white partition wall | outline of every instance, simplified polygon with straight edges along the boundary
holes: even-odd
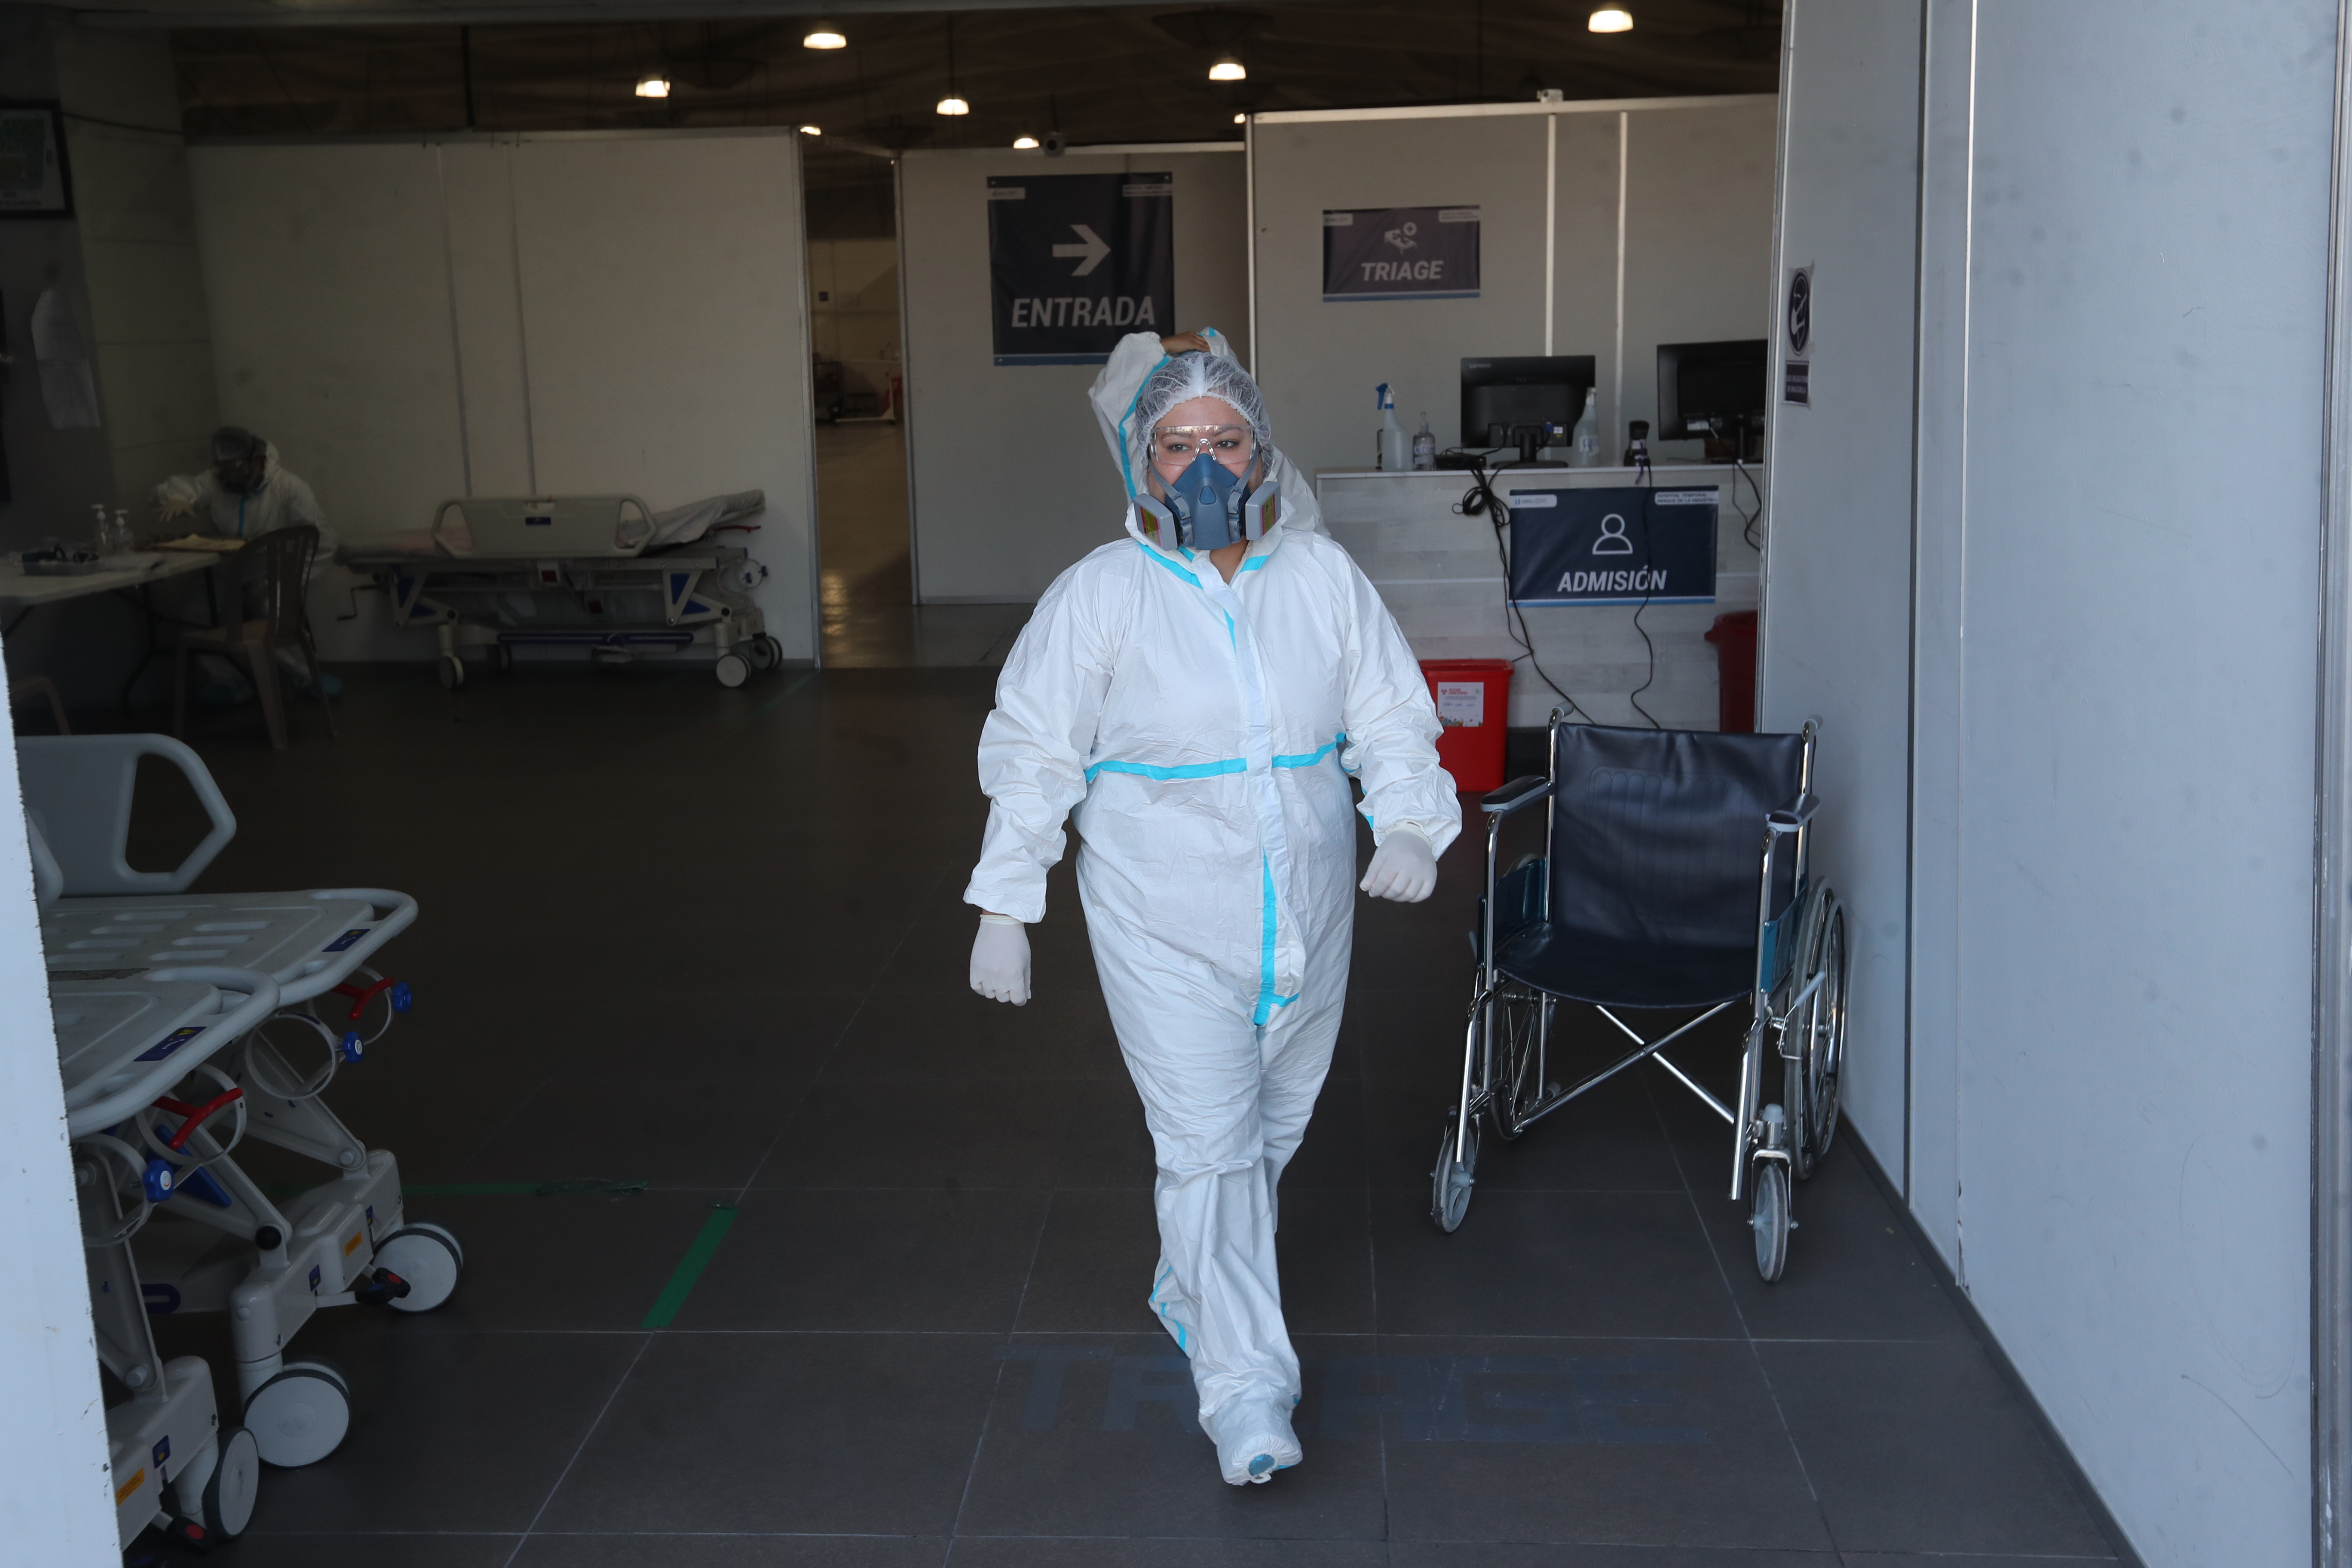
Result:
[[[348,543],[424,527],[439,500],[464,494],[627,490],[661,507],[756,487],[769,498],[751,548],[772,574],[757,597],[791,658],[815,658],[811,395],[798,147],[791,132],[578,133],[383,143],[214,144],[191,149],[224,417],[261,431],[315,488],[330,521]],[[390,632],[372,598],[358,623],[315,613],[328,657],[429,657],[432,638]]]
[[[1892,1110],[1906,1108],[1911,1207],[2141,1557],[2154,1568],[2312,1562],[2311,1260],[2314,784],[2332,139],[2336,132],[2337,8],[2315,0],[2215,12],[2186,0],[2053,6],[2024,0],[1793,0],[1787,16],[1783,261],[1816,263],[1811,408],[1781,411],[1775,437],[1761,682],[1769,721],[1822,710],[1861,750],[1828,753],[1823,793],[1853,822],[1823,843],[1880,952],[1856,979],[1855,1109],[1874,1151],[1903,1178]],[[1908,1107],[1889,1093],[1900,1034],[1888,1000],[1898,942],[1910,976]]]
[[[1372,467],[1376,384],[1390,383],[1408,429],[1426,412],[1441,447],[1459,444],[1460,360],[1479,355],[1593,355],[1604,446],[1613,461],[1630,419],[1655,419],[1655,352],[1659,343],[1763,337],[1768,331],[1774,99],[1733,97],[1457,106],[1388,110],[1274,111],[1256,116],[1252,130],[1258,363],[1279,443],[1307,469]],[[1322,213],[1328,210],[1407,205],[1478,206],[1482,275],[1475,299],[1324,300]]]
[[[1763,636],[1771,650],[1760,682],[1759,729],[1788,731],[1818,716],[1822,721],[1816,787],[1829,804],[1815,839],[1816,863],[1847,904],[1852,972],[1843,1113],[1898,1181],[1904,1166],[1906,1110],[1906,1008],[1912,486],[1913,302],[1915,298],[1918,18],[1916,7],[1870,0],[1806,0],[1788,57],[1780,251],[1784,267],[1811,265],[1822,301],[1815,322],[1821,366],[1810,407],[1774,404]]]
[[[1244,162],[1238,143],[1077,150],[1050,160],[1039,152],[914,152],[898,162],[912,527],[917,597],[923,603],[1032,602],[1064,568],[1120,531],[1126,495],[1086,396],[1099,366],[993,363],[987,189],[989,175],[1168,171],[1173,176],[1175,322],[1160,326],[1162,334],[1214,325],[1249,358]]]

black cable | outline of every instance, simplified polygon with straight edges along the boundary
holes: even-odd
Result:
[[[1633,626],[1644,642],[1648,660],[1644,682],[1629,694],[1629,700],[1635,711],[1650,722],[1654,730],[1662,730],[1663,726],[1638,700],[1640,695],[1654,683],[1656,659],[1654,645],[1642,623],[1642,616],[1650,604],[1655,579],[1655,572],[1652,552],[1651,512],[1656,503],[1654,478],[1649,495],[1645,496],[1641,511],[1644,530],[1643,558],[1648,564],[1644,570],[1644,595],[1633,617]]]
[[[1504,532],[1510,519],[1509,509],[1492,487],[1492,472],[1485,465],[1483,454],[1475,454],[1472,465],[1473,484],[1455,507],[1456,513],[1469,517],[1486,516],[1494,528],[1504,579],[1507,626],[1516,643],[1525,651],[1521,656],[1536,674],[1560,699],[1571,714],[1581,715],[1588,724],[1598,721],[1546,672],[1537,660],[1523,613],[1512,592],[1510,554]]]
[[[1738,449],[1736,446],[1733,462],[1735,476],[1731,503],[1735,511],[1743,517],[1743,538],[1749,547],[1760,552],[1761,543],[1755,532],[1756,525],[1760,520],[1762,503],[1760,490],[1753,476],[1748,473],[1738,456]],[[1741,510],[1737,499],[1738,482],[1741,478],[1747,479],[1749,487],[1756,499],[1756,510],[1753,515]]]

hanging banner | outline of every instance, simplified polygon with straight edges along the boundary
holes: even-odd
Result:
[[[1513,489],[1506,497],[1510,512],[1510,598],[1523,606],[1587,605],[1710,603],[1716,599],[1717,541],[1719,488],[1614,487],[1602,489]]]
[[[994,362],[997,365],[1103,363],[1120,338],[1140,330],[1164,336],[1173,331],[1172,174],[1115,174],[991,176],[988,181]]]
[[[1480,210],[1477,206],[1329,210],[1324,211],[1324,300],[1476,298],[1480,288]]]

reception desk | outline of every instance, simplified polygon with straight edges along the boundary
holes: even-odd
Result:
[[[1717,595],[1715,603],[1652,604],[1639,612],[1631,605],[1529,606],[1522,610],[1538,664],[1598,722],[1643,725],[1630,700],[1651,668],[1643,632],[1655,647],[1655,669],[1641,704],[1665,728],[1713,730],[1718,721],[1716,648],[1703,638],[1717,615],[1758,607],[1760,558],[1743,535],[1745,516],[1760,510],[1750,477],[1761,484],[1761,466],[1748,465],[1738,477],[1729,465],[1674,464],[1654,470],[1660,489],[1718,488],[1722,497],[1717,525]],[[1328,528],[1376,585],[1419,658],[1517,658],[1495,530],[1486,517],[1465,517],[1457,510],[1472,477],[1462,471],[1318,470],[1318,496]],[[1513,485],[1548,489],[1626,486],[1635,482],[1633,469],[1506,470],[1494,484],[1507,497]],[[1559,699],[1522,658],[1514,671],[1509,710],[1511,726],[1542,726]]]

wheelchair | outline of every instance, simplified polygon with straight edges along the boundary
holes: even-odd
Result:
[[[1766,1281],[1779,1279],[1786,1264],[1793,1180],[1811,1174],[1837,1131],[1848,970],[1846,919],[1832,889],[1809,878],[1809,830],[1819,804],[1811,790],[1818,719],[1796,735],[1645,731],[1566,722],[1551,714],[1549,777],[1522,777],[1486,795],[1486,889],[1473,942],[1478,961],[1456,1105],[1448,1111],[1433,1175],[1432,1218],[1449,1234],[1461,1225],[1473,1194],[1482,1137],[1513,1142],[1537,1121],[1644,1059],[1652,1059],[1732,1126],[1731,1199],[1748,1198],[1757,1267]],[[1736,1107],[1727,1106],[1663,1051],[1744,1000],[1749,1008]],[[1560,1005],[1590,1005],[1633,1043],[1631,1050],[1565,1089],[1549,1076]],[[1498,873],[1500,831],[1513,815],[1548,802],[1545,851]],[[1654,1040],[1643,1037],[1620,1014],[1697,1008],[1698,1014]],[[1781,1067],[1780,1102],[1767,1104],[1766,1072],[1774,1056]]]

